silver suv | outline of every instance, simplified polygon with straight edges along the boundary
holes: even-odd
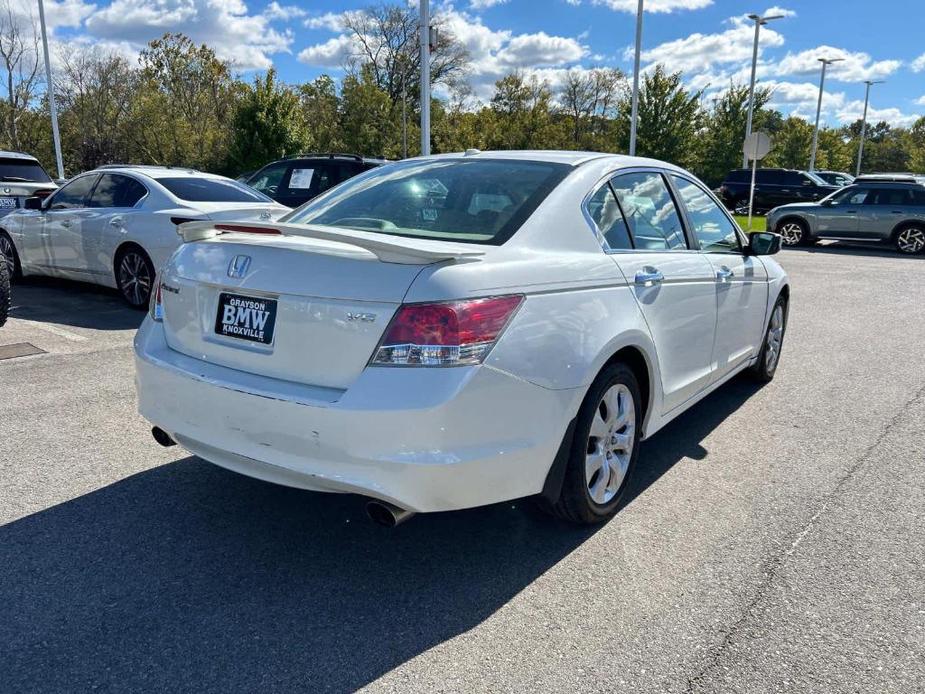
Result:
[[[877,181],[868,180],[845,187],[817,202],[795,203],[776,207],[767,215],[767,228],[781,234],[783,243],[788,246],[809,245],[822,238],[866,242],[891,243],[902,254],[916,254],[925,251],[925,185],[913,182]]]

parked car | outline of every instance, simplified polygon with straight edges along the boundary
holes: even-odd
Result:
[[[24,209],[17,209],[0,220],[0,248],[12,275],[46,275],[96,283],[117,288],[131,306],[142,308],[147,306],[156,271],[178,245],[177,224],[192,220],[274,220],[290,210],[247,186],[224,177],[186,169],[148,166],[105,166],[75,177],[46,199],[28,198]]]
[[[867,242],[892,243],[899,252],[906,254],[921,253],[925,247],[925,185],[864,178],[864,182],[855,183],[836,192],[817,203],[801,203],[786,205],[772,209],[767,218],[767,227],[781,234],[784,244],[789,246],[808,245],[825,238]]]
[[[5,262],[0,262],[0,328],[6,323],[11,304],[11,294],[10,277],[8,267]]]
[[[44,197],[52,193],[58,187],[35,157],[24,153],[8,151],[0,151],[0,218],[13,210],[22,208],[26,198],[34,196]]]
[[[276,223],[244,226],[195,223],[180,227],[186,242],[171,258],[135,344],[139,406],[160,444],[178,443],[198,456],[237,472],[294,487],[371,496],[370,516],[393,525],[413,512],[460,509],[538,494],[556,514],[575,522],[597,522],[614,515],[639,454],[640,442],[744,369],[765,382],[775,375],[786,326],[789,292],[787,275],[768,255],[779,250],[779,236],[765,232],[746,237],[718,200],[691,174],[673,165],[640,158],[577,152],[473,152],[413,159],[371,170],[333,189]],[[255,227],[270,235],[250,236]]]
[[[874,174],[865,174],[855,179],[854,183],[888,182],[909,183],[916,183],[925,185],[925,174],[903,173],[878,173]]]
[[[384,159],[366,158],[358,155],[333,153],[329,154],[307,154],[294,156],[268,164],[249,176],[245,182],[252,187],[280,203],[293,208],[301,205],[337,184],[370,169],[386,163]]]
[[[766,168],[756,170],[755,182],[754,211],[764,212],[780,205],[796,202],[813,201],[823,198],[838,189],[809,171]],[[719,189],[719,195],[728,208],[739,213],[747,213],[751,180],[751,169],[738,169],[730,172]]]
[[[828,184],[843,187],[854,182],[855,177],[850,174],[843,172],[821,170],[815,170],[811,172]]]

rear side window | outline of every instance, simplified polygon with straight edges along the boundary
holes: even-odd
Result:
[[[912,197],[910,189],[895,188],[897,189],[879,189],[874,191],[872,204],[886,206],[900,206],[912,204]]]
[[[588,201],[587,206],[588,211],[596,226],[603,236],[609,249],[629,249],[633,247],[629,234],[628,227],[614,195],[608,183],[599,188]]]
[[[397,163],[375,169],[347,181],[330,193],[315,199],[293,213],[286,221],[364,230],[394,235],[499,245],[511,237],[572,168],[565,164],[499,159],[441,159]]]
[[[912,191],[913,200],[912,204],[916,206],[925,206],[925,189],[917,190]]]
[[[269,198],[246,185],[229,179],[184,177],[158,178],[158,182],[179,199],[192,202],[270,202]]]
[[[728,173],[727,180],[730,182],[739,183],[743,183],[750,182],[750,172],[743,170],[735,170]]]
[[[97,178],[97,175],[87,175],[72,180],[61,188],[52,196],[49,209],[64,209],[83,208]]]
[[[122,208],[133,207],[147,192],[146,188],[139,182],[127,176],[116,174],[103,174],[95,188],[89,202],[88,207],[97,208],[107,208],[111,207]]]
[[[52,180],[38,162],[24,159],[4,157],[0,157],[0,182],[33,182],[46,183]]]
[[[735,226],[707,193],[699,186],[684,178],[672,175],[672,179],[676,186],[681,199],[687,211],[694,234],[700,244],[701,249],[706,252],[736,252],[740,250],[739,237]]]
[[[686,249],[688,247],[679,215],[665,181],[659,173],[651,172],[627,173],[613,178],[611,183],[624,213],[637,249],[662,250]]]

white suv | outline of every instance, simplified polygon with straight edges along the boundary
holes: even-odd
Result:
[[[140,308],[147,306],[156,271],[178,246],[177,224],[197,220],[273,221],[290,210],[245,185],[225,177],[187,169],[149,166],[105,166],[77,176],[44,200],[34,197],[26,200],[25,209],[17,209],[0,219],[0,249],[12,275],[45,275],[95,283],[116,288],[130,305]]]

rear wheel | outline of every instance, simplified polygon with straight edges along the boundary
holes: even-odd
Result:
[[[909,255],[921,253],[925,247],[925,225],[910,225],[898,231],[895,236],[895,244],[896,248],[900,253]]]
[[[811,242],[806,224],[800,220],[794,219],[789,219],[778,225],[777,232],[782,238],[782,244],[786,246],[793,247],[801,245],[805,245]]]
[[[637,461],[642,413],[640,389],[633,371],[624,364],[618,363],[606,367],[591,386],[579,412],[560,497],[552,507],[553,514],[571,522],[587,524],[602,522],[615,514],[627,487]]]
[[[146,253],[139,247],[132,246],[120,252],[115,263],[117,285],[124,300],[132,307],[138,309],[146,309],[155,277],[155,273],[153,265]]]
[[[19,276],[20,270],[18,255],[14,245],[11,239],[5,231],[0,230],[0,254],[7,267],[7,277],[11,281]]]

